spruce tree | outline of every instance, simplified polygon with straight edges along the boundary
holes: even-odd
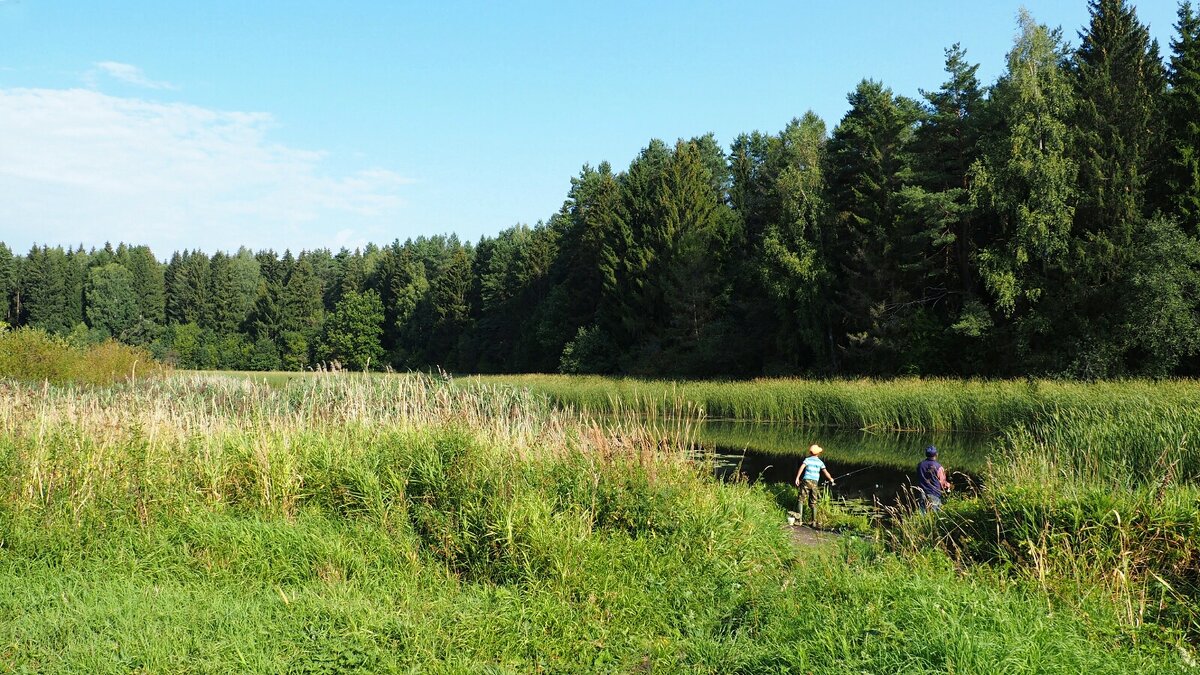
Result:
[[[1161,157],[1161,123],[1165,76],[1156,45],[1125,0],[1093,0],[1089,6],[1091,17],[1071,64],[1077,104],[1072,149],[1079,162],[1078,201],[1073,230],[1073,252],[1065,282],[1059,285],[1054,321],[1057,342],[1069,357],[1067,372],[1090,377],[1109,376],[1123,373],[1132,365],[1125,356],[1144,336],[1130,321],[1139,312],[1137,295],[1131,292],[1131,277],[1139,262],[1154,253],[1140,248],[1162,242],[1164,221],[1151,230],[1147,218],[1153,208],[1148,181]]]
[[[180,324],[191,323],[201,327],[209,327],[211,314],[210,295],[210,258],[201,251],[185,251],[181,254],[175,253],[168,266],[166,314],[169,321]]]
[[[21,324],[64,335],[70,331],[76,323],[68,309],[69,297],[69,261],[67,255],[61,248],[39,247],[35,246],[29,252],[27,262],[23,267],[21,286],[23,296],[21,305]]]
[[[10,248],[0,241],[0,320],[10,327],[16,325],[16,318],[14,313],[12,300],[17,290],[18,281],[17,276],[17,267],[15,259]]]
[[[429,299],[434,318],[427,355],[428,365],[437,365],[448,368],[456,367],[458,341],[467,327],[471,309],[470,296],[473,284],[472,271],[472,251],[465,246],[457,245],[452,249],[451,256],[431,284]]]
[[[288,278],[282,293],[282,329],[300,332],[314,338],[323,320],[323,313],[321,281],[317,276],[308,257],[302,254]]]
[[[629,266],[636,263],[636,252],[630,249],[633,240],[628,221],[621,217],[621,185],[607,162],[595,168],[584,166],[578,177],[572,179],[570,193],[560,212],[553,217],[550,225],[558,242],[558,255],[550,272],[554,285],[548,310],[542,321],[546,349],[559,353],[579,329],[596,325],[611,340],[623,340],[625,333],[625,307]]]
[[[908,300],[903,287],[901,271],[907,254],[901,228],[899,194],[909,170],[908,146],[920,111],[914,100],[894,96],[890,89],[875,81],[864,81],[848,96],[851,107],[833,133],[827,156],[833,214],[830,251],[834,264],[834,305],[840,327],[838,340],[851,369],[883,372],[893,368],[901,354],[898,339],[903,333],[903,308]]]
[[[138,302],[138,310],[141,318],[158,325],[165,324],[165,303],[166,293],[163,267],[154,257],[148,246],[133,246],[127,250],[121,262],[129,270]]]
[[[266,339],[279,342],[283,320],[280,304],[281,289],[274,283],[269,282],[264,278],[259,281],[256,291],[256,296],[253,308],[247,318],[246,323],[246,333],[254,340]]]
[[[1090,0],[1091,19],[1086,31],[1080,33],[1081,43],[1072,60],[1075,106],[1072,152],[1079,162],[1078,203],[1075,213],[1075,235],[1086,240],[1088,264],[1099,283],[1114,280],[1130,259],[1134,231],[1146,212],[1146,192],[1153,152],[1156,148],[1165,78],[1156,43],[1150,40],[1148,28],[1138,21],[1135,9],[1124,0]]]
[[[73,328],[85,322],[84,307],[84,297],[90,259],[90,255],[80,245],[73,251],[68,249],[66,253],[67,262],[65,268],[65,274],[63,282],[65,295],[64,314],[61,321]]]
[[[721,229],[728,210],[722,199],[724,180],[714,177],[702,143],[698,140],[677,143],[665,176],[662,192],[663,229],[666,247],[660,254],[665,262],[659,284],[662,288],[665,314],[664,335],[668,358],[666,366],[669,371],[689,375],[711,374],[720,356],[712,347],[710,331],[716,326],[726,300],[723,276]]]
[[[214,254],[210,262],[210,297],[212,301],[212,327],[219,335],[229,335],[239,331],[247,319],[257,298],[258,285],[262,278],[260,274],[260,264],[249,250],[243,248],[234,256],[230,257],[221,252]]]
[[[1165,157],[1162,182],[1165,189],[1167,212],[1178,219],[1180,226],[1193,238],[1200,238],[1200,15],[1189,2],[1183,2],[1178,9],[1177,35],[1171,44],[1172,50],[1168,73],[1170,89],[1166,96]]]

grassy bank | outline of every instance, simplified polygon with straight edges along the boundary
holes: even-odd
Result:
[[[513,378],[481,378],[483,383],[515,385],[544,394],[557,403],[602,412],[629,408],[651,416],[665,415],[685,402],[721,417],[799,421],[805,425],[873,430],[974,431],[991,433],[990,447],[944,457],[952,466],[973,469],[988,487],[976,498],[954,500],[942,519],[902,518],[903,527],[889,534],[892,547],[909,555],[938,548],[964,566],[980,565],[1038,585],[1057,597],[1098,597],[1121,610],[1124,623],[1165,622],[1200,638],[1200,384],[1187,380],[1099,382],[909,380],[701,382],[680,383],[548,376],[524,376]],[[780,452],[805,446],[803,439],[789,437],[787,426],[756,429],[752,439],[740,436],[737,424],[702,435],[725,446],[743,441],[769,451],[776,439]],[[886,449],[874,452],[860,439],[838,454],[836,434],[828,435],[832,456],[862,457],[874,464],[891,465],[902,459]]]
[[[1176,626],[1200,641],[1200,491],[1196,450],[1192,445],[1198,420],[1196,410],[1166,407],[1113,414],[1103,410],[1060,411],[1007,430],[1000,441],[1000,452],[985,474],[986,488],[977,498],[952,502],[938,520],[909,519],[894,535],[900,550],[923,551],[936,546],[964,564],[984,564],[1038,582],[1052,595],[1101,598],[1122,610],[1122,621],[1135,626],[1150,620]]]
[[[600,413],[631,411],[660,415],[670,414],[683,400],[699,406],[709,418],[783,422],[816,427],[820,426],[875,431],[973,432],[996,433],[1032,419],[1033,414],[1060,411],[1091,410],[1122,417],[1173,409],[1200,409],[1200,385],[1188,380],[1151,381],[1141,380],[1082,383],[1057,381],[928,379],[842,380],[765,379],[744,381],[661,381],[591,376],[521,375],[472,377],[467,380],[520,387],[549,396],[554,402]]]
[[[422,378],[342,376],[308,377],[278,389],[227,377],[183,376],[105,389],[0,385],[0,660],[17,671],[68,672],[340,672],[348,670],[655,672],[996,672],[1149,672],[1184,669],[1178,633],[1149,622],[1131,625],[1105,597],[1070,598],[984,566],[961,572],[938,550],[900,557],[870,542],[851,542],[818,551],[796,550],[770,494],[758,487],[717,484],[682,451],[635,427],[603,428],[554,410],[541,398],[510,389],[467,390]]]

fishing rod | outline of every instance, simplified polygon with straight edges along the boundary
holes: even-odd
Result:
[[[839,480],[858,473],[869,469],[878,468],[878,465],[867,465],[869,466],[862,467],[856,470],[845,473],[834,478],[832,481],[836,483]]]

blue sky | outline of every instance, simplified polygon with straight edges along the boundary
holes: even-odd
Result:
[[[881,80],[899,94],[913,95],[942,83],[943,48],[960,41],[988,84],[1000,73],[1014,34],[1018,3],[943,0],[739,3],[660,2],[356,3],[310,2],[88,2],[64,0],[0,0],[0,240],[23,252],[33,243],[101,245],[106,241],[149,243],[161,258],[177,248],[223,249],[341,247],[451,231],[472,240],[512,225],[545,219],[557,210],[581,165],[607,160],[622,169],[651,137],[670,140],[713,132],[725,147],[740,131],[776,131],[811,108],[832,128],[846,109],[846,95],[864,76]],[[1085,0],[1032,0],[1024,4],[1043,23],[1062,26],[1072,42],[1088,18]],[[1166,54],[1177,4],[1170,0],[1135,2]]]

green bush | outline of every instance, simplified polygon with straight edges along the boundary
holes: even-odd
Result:
[[[132,377],[159,372],[160,367],[147,350],[108,340],[95,344],[74,345],[64,339],[39,329],[24,328],[13,331],[0,332],[0,377],[26,382],[106,384]]]
[[[6,377],[22,381],[62,383],[72,380],[77,367],[79,352],[64,340],[39,329],[21,329],[0,333],[0,377]]]

